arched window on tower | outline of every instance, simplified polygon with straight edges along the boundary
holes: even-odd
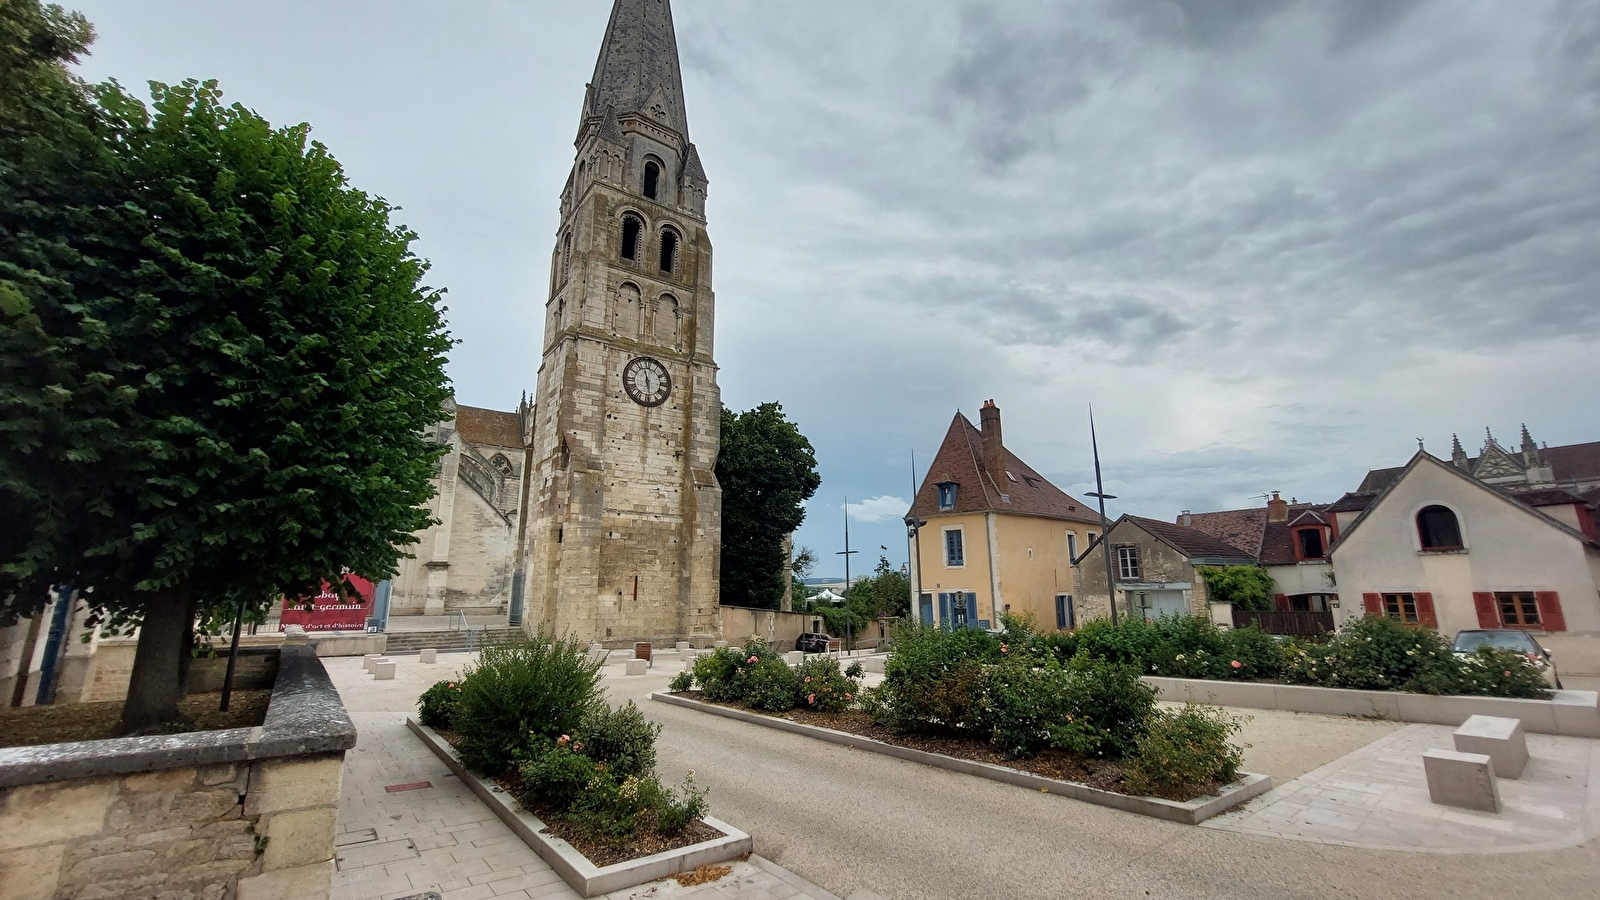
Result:
[[[1446,507],[1435,505],[1423,508],[1417,515],[1417,525],[1421,549],[1426,550],[1458,550],[1464,548],[1459,522],[1454,512]]]
[[[669,294],[663,296],[657,301],[652,318],[653,335],[657,344],[676,350],[680,348],[681,315],[679,304],[676,298]]]
[[[657,200],[660,184],[661,166],[656,160],[648,160],[644,166],[643,189],[644,196],[652,200]]]
[[[639,337],[641,318],[641,291],[635,284],[625,283],[618,288],[616,299],[616,305],[613,317],[613,334],[635,339]]]
[[[678,255],[680,239],[678,234],[674,229],[664,228],[661,234],[659,268],[663,274],[671,274],[675,271]]]
[[[638,261],[643,229],[643,221],[635,215],[630,214],[623,216],[621,255],[624,260]]]
[[[570,274],[570,270],[572,247],[572,235],[569,231],[564,240],[563,251],[562,280],[564,284]]]

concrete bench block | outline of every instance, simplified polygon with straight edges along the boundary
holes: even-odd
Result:
[[[372,665],[374,661],[384,657],[378,653],[370,653],[363,656],[363,669],[370,673],[372,670]]]
[[[724,640],[721,640],[714,642],[714,648],[720,649],[729,646],[729,642]]]
[[[1473,715],[1453,733],[1455,750],[1463,753],[1487,755],[1492,759],[1496,778],[1519,779],[1529,760],[1525,733],[1520,719]]]
[[[675,645],[676,650],[681,653],[691,650],[691,644],[687,641],[678,641]]]
[[[397,666],[396,662],[392,660],[380,658],[373,661],[372,666],[372,670],[375,680],[394,680]]]
[[[1464,753],[1452,750],[1432,749],[1422,755],[1431,801],[1436,804],[1497,813],[1501,812],[1501,801],[1491,758],[1483,754]]]
[[[786,662],[792,666],[797,666],[803,663],[805,654],[801,651],[791,651],[786,654]]]
[[[647,660],[639,659],[631,659],[626,661],[626,675],[631,676],[641,676],[646,674],[649,664]]]
[[[420,662],[423,664],[437,664],[437,649],[422,649],[420,652]]]

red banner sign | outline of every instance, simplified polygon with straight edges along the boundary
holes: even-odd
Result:
[[[371,581],[352,575],[346,575],[345,579],[359,594],[359,603],[348,597],[334,592],[328,584],[317,596],[296,601],[285,598],[281,612],[280,629],[289,625],[300,625],[307,631],[365,631],[367,617],[372,614],[375,588]]]

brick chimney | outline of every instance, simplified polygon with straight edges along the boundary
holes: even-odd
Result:
[[[1272,522],[1287,522],[1290,505],[1281,499],[1279,492],[1274,491],[1267,505],[1267,521]]]
[[[1192,527],[1193,521],[1192,511],[1186,509],[1182,511],[1177,523],[1185,527]]]
[[[986,401],[980,411],[983,459],[984,467],[1001,493],[1010,493],[1009,483],[1005,473],[1001,418],[1000,410],[992,399]]]

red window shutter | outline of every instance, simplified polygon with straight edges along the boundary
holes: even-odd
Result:
[[[1420,626],[1437,629],[1438,625],[1432,593],[1420,592],[1415,594],[1418,622]]]
[[[1288,595],[1279,593],[1274,595],[1277,609],[1281,611],[1289,611],[1290,605]]]
[[[1498,604],[1492,592],[1474,592],[1473,597],[1478,619],[1479,628],[1496,629],[1500,627],[1500,622]]]
[[[1363,598],[1365,609],[1367,614],[1377,616],[1383,614],[1382,599],[1380,593],[1364,593]]]
[[[1545,631],[1566,631],[1566,626],[1558,592],[1536,592],[1535,596],[1540,616],[1541,623]]]

